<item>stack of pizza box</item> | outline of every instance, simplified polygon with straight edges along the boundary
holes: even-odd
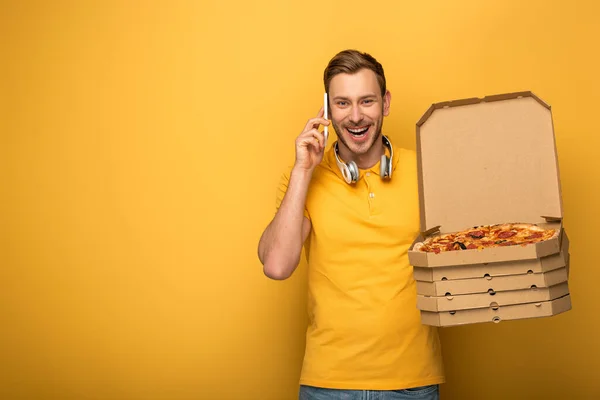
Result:
[[[469,324],[554,316],[572,309],[568,284],[569,270],[569,240],[564,229],[559,171],[551,107],[530,91],[436,103],[430,107],[417,124],[417,139],[421,232],[409,250],[409,260],[414,269],[417,293],[417,303],[423,324],[443,327]],[[418,251],[412,247],[432,236],[457,232],[477,226],[504,223],[525,223],[556,230],[558,234],[551,238],[534,244],[448,251],[438,253]]]

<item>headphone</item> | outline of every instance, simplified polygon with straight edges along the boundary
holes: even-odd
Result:
[[[334,152],[337,164],[345,180],[349,184],[353,184],[357,182],[359,177],[359,170],[355,162],[351,161],[347,164],[342,162],[339,158],[338,153],[339,152],[337,140],[334,145]],[[390,157],[387,157],[385,154],[381,156],[380,169],[380,175],[382,179],[391,179],[392,171],[393,150],[390,140],[384,135],[382,135],[383,144],[387,147],[390,153]]]

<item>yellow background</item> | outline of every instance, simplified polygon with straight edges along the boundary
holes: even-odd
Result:
[[[598,47],[600,6],[591,1],[364,1],[173,1],[128,1],[6,1],[1,4],[0,225],[0,399],[16,399],[217,399],[287,400],[295,397],[304,339],[305,264],[289,281],[275,282],[264,278],[256,254],[257,239],[274,212],[275,188],[282,170],[294,160],[294,138],[322,104],[322,71],[332,54],[347,47],[372,52],[384,65],[392,95],[391,112],[383,127],[397,144],[415,148],[415,123],[432,102],[530,89],[553,107],[562,183],[566,226],[571,239],[571,272],[572,312],[551,318],[444,329],[442,333],[448,380],[442,391],[443,399],[588,399],[600,397],[600,319],[595,302],[600,271],[596,262],[600,169],[597,118],[600,97]]]

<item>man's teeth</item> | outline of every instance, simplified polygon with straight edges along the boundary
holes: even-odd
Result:
[[[368,128],[369,127],[364,127],[366,128],[354,129],[348,128],[348,130],[351,134],[356,135],[361,135],[367,132]]]

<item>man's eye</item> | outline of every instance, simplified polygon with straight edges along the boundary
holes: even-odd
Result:
[[[374,101],[372,100],[365,100],[364,102],[368,104],[372,103]]]
[[[347,104],[345,103],[347,102],[342,101],[338,102],[338,105],[340,106],[344,106]]]

